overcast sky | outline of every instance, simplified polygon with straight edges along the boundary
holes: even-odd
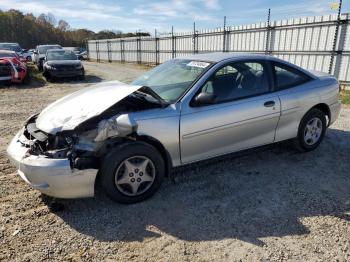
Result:
[[[223,23],[223,18],[226,14],[228,25],[237,25],[265,21],[267,17],[267,9],[271,7],[272,13],[272,20],[276,20],[288,18],[336,13],[336,10],[331,10],[330,4],[338,1],[321,0],[309,0],[299,1],[277,0],[252,0],[248,1],[228,0],[167,0],[163,1],[141,0],[129,0],[125,1],[111,0],[90,1],[86,0],[63,1],[57,0],[0,0],[0,10],[7,10],[12,8],[17,9],[25,13],[31,12],[35,15],[51,12],[57,20],[62,19],[66,20],[73,28],[85,28],[96,31],[105,29],[114,30],[121,30],[125,32],[140,30],[153,33],[155,28],[160,32],[169,32],[173,24],[175,31],[186,31],[191,30],[194,20],[200,29],[221,27]],[[345,0],[343,3],[343,13],[350,12],[350,0]]]

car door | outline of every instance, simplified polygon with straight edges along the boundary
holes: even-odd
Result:
[[[313,79],[302,71],[285,64],[277,62],[271,62],[274,79],[274,91],[279,98],[281,103],[281,116],[276,130],[275,141],[281,141],[296,137],[300,122],[305,113],[309,110],[311,105],[315,104],[315,101],[318,101],[318,93],[313,90],[314,86],[306,84]]]
[[[274,141],[275,131],[280,115],[280,104],[278,96],[270,92],[271,74],[267,64],[263,61],[248,61],[243,61],[226,64],[214,73],[197,92],[190,103],[182,105],[180,123],[180,143],[181,159],[184,164],[240,150],[271,143]],[[200,93],[210,93],[214,94],[216,98],[214,103],[207,105],[197,105],[193,102],[195,98]]]

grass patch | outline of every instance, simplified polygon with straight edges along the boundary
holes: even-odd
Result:
[[[350,90],[342,90],[340,93],[340,97],[342,104],[350,105]]]

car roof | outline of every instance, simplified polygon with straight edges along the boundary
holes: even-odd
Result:
[[[0,44],[11,44],[20,45],[18,43],[12,42],[0,42]]]
[[[198,60],[212,62],[219,62],[223,60],[234,58],[247,58],[262,59],[271,58],[271,56],[260,54],[252,53],[248,53],[228,52],[213,52],[209,53],[195,54],[179,58],[179,59],[183,59]]]
[[[1,50],[0,48],[0,52],[3,53],[7,53],[12,54],[17,52],[10,50]]]
[[[238,59],[236,60],[245,59],[253,59],[266,60],[278,62],[303,72],[313,78],[315,78],[315,75],[309,71],[289,62],[273,56],[269,55],[260,54],[254,53],[250,53],[228,52],[211,52],[213,53],[209,53],[195,54],[191,55],[182,57],[175,59],[185,59],[201,61],[211,62],[215,63],[229,59]]]

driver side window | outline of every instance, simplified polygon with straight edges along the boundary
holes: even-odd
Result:
[[[201,92],[208,93],[215,95],[215,102],[220,103],[243,98],[266,93],[269,92],[269,83],[267,70],[263,64],[259,62],[246,62],[242,61],[227,65],[218,70],[214,74],[204,85],[201,90]]]

